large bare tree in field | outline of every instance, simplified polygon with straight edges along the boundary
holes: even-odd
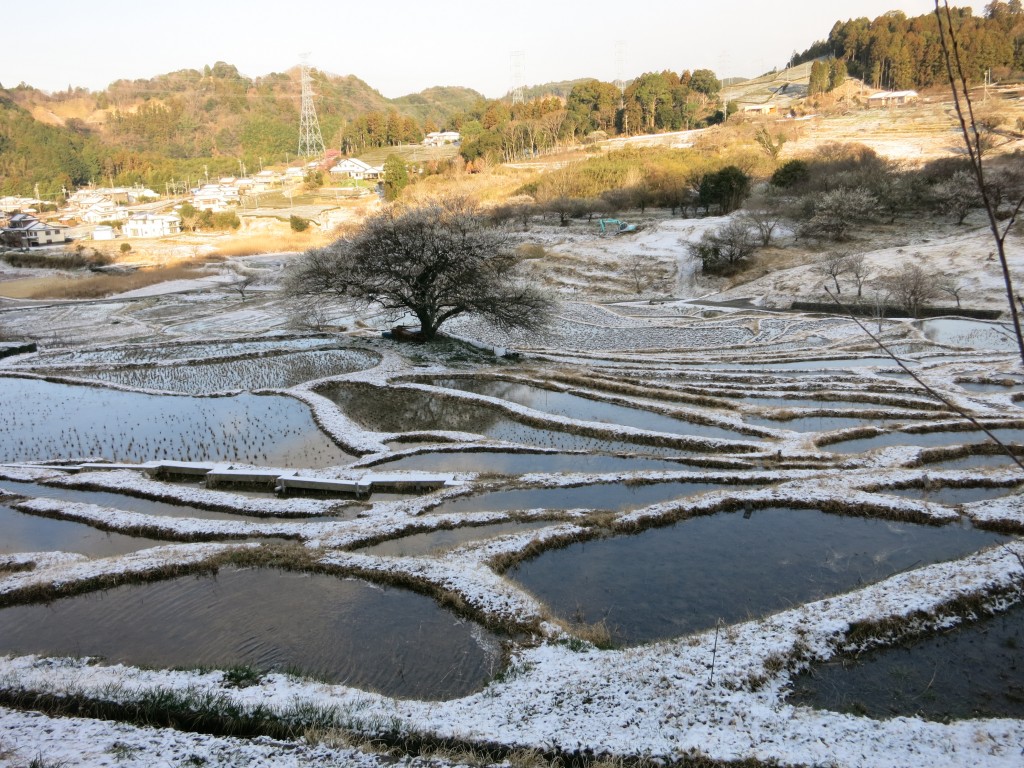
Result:
[[[545,323],[551,306],[548,298],[520,274],[521,258],[510,245],[507,231],[488,223],[465,199],[447,199],[414,208],[391,207],[367,220],[357,233],[325,247],[307,252],[289,275],[289,292],[300,297],[348,299],[399,313],[412,313],[420,322],[420,336],[424,341],[434,338],[443,323],[462,314],[477,314],[501,329],[537,329]]]
[[[983,156],[986,145],[985,133],[979,123],[968,87],[968,78],[963,67],[958,38],[948,0],[935,0],[935,13],[939,26],[941,44],[955,110],[966,148],[972,173],[990,226],[1002,272],[1009,307],[1022,365],[1024,365],[1024,340],[1019,313],[1015,301],[1015,291],[1006,253],[1006,241],[1024,204],[1024,195],[1010,201],[1010,215],[1001,221],[997,215],[998,201],[993,198],[992,190],[986,180],[986,169],[983,163]]]

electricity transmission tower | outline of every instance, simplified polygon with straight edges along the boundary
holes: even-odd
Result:
[[[521,104],[525,102],[524,65],[524,59],[525,55],[523,51],[513,51],[510,55],[510,64],[512,80],[512,91],[511,93],[513,105]]]
[[[298,151],[298,156],[319,158],[324,156],[325,148],[313,101],[312,79],[309,73],[308,63],[304,54],[301,65],[301,106]]]
[[[624,107],[624,92],[626,87],[625,74],[625,63],[626,57],[625,42],[621,40],[615,42],[616,74],[616,79],[614,83],[620,91],[620,109]]]

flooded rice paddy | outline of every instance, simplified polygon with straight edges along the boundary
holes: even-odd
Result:
[[[1024,606],[1019,604],[1006,612],[895,647],[871,651],[859,657],[814,664],[809,671],[796,676],[790,702],[874,717],[917,716],[935,720],[958,718],[1024,718]]]
[[[907,445],[926,447],[948,446],[989,442],[989,438],[984,432],[964,430],[959,431],[949,430],[937,430],[937,431],[914,433],[895,431],[869,437],[841,441],[821,446],[825,450],[840,453],[859,453],[882,447]],[[1024,429],[1014,428],[994,428],[989,430],[1004,444],[1024,442]]]
[[[200,395],[228,391],[288,388],[304,382],[366,368],[377,359],[366,353],[338,350],[322,350],[217,362],[201,362],[184,365],[165,365],[148,367],[63,369],[59,374],[66,377],[91,379],[130,388],[154,390],[193,395]]]
[[[94,558],[100,558],[125,554],[156,546],[164,545],[168,542],[105,532],[81,523],[54,519],[20,512],[0,502],[0,555],[20,553],[61,551],[80,554]]]
[[[1000,323],[958,318],[936,318],[920,321],[918,325],[926,338],[937,343],[983,350],[1002,351],[1012,351],[1017,349],[1017,342],[1011,326]]]
[[[1,378],[0,388],[0,462],[41,461],[79,457],[97,457],[115,461],[143,462],[157,459],[188,461],[229,461],[289,467],[322,467],[348,463],[352,458],[322,433],[305,405],[291,397],[244,394],[230,397],[204,398],[150,395],[94,387],[59,384],[35,379]]]
[[[477,526],[466,526],[418,533],[392,539],[356,550],[362,554],[406,557],[429,556],[450,550],[468,543],[481,541],[506,534],[523,533],[552,525],[552,521],[540,521],[524,522],[511,521]]]
[[[150,515],[177,518],[189,518],[210,520],[263,521],[276,519],[270,516],[227,512],[202,508],[194,506],[144,498],[106,491],[84,490],[26,482],[14,482],[0,478],[0,490],[32,498],[46,498],[87,504]],[[313,515],[303,516],[281,515],[279,519],[295,522],[309,521],[313,522],[346,520],[354,518],[363,507],[355,505],[349,506],[339,505],[328,515]],[[267,498],[265,493],[251,495]]]
[[[619,482],[566,487],[513,489],[497,491],[448,500],[429,510],[432,513],[466,513],[470,512],[543,509],[584,509],[623,511],[713,491],[735,488],[735,484],[719,484],[708,482],[671,482],[646,484]]]
[[[327,337],[268,339],[247,341],[233,340],[175,343],[129,345],[96,349],[79,349],[38,353],[36,363],[42,366],[137,365],[154,364],[172,361],[194,361],[204,359],[229,358],[286,353],[303,352],[338,346],[336,339]]]
[[[675,455],[680,449],[641,445],[621,440],[611,440],[572,434],[565,431],[529,426],[513,419],[496,409],[485,405],[411,389],[384,389],[345,385],[330,385],[319,392],[337,404],[347,416],[367,429],[384,432],[451,431],[474,433],[492,439],[563,451],[641,452],[656,455]]]
[[[1019,493],[1019,489],[1011,487],[975,486],[954,487],[950,486],[932,486],[924,488],[881,489],[877,492],[929,502],[938,503],[952,506],[986,500],[1001,498]]]
[[[695,436],[728,439],[743,439],[744,435],[733,430],[691,422],[654,412],[596,400],[565,392],[554,391],[537,386],[496,380],[458,378],[446,378],[432,381],[435,386],[466,391],[510,401],[532,409],[578,420],[617,424],[652,431]]]
[[[223,569],[215,576],[186,577],[140,585],[129,585],[57,600],[45,605],[14,606],[0,610],[0,653],[99,656],[106,662],[163,667],[230,667],[247,664],[263,671],[292,671],[397,697],[440,699],[454,698],[478,690],[499,667],[498,640],[487,631],[438,607],[431,599],[404,590],[380,587],[356,580],[281,571]]]
[[[748,512],[730,512],[689,519],[664,528],[579,543],[546,552],[517,566],[508,575],[566,619],[578,618],[588,624],[604,621],[618,643],[633,644],[674,637],[713,627],[720,620],[727,624],[755,617],[871,583],[908,568],[962,556],[1008,538],[957,524],[937,527],[884,520],[832,515],[815,510],[772,508]]]
[[[577,472],[582,473],[657,470],[678,470],[685,468],[687,464],[663,459],[636,457],[622,457],[598,453],[520,453],[489,451],[436,451],[427,453],[405,456],[376,465],[382,469],[487,473],[507,475],[517,474]]]

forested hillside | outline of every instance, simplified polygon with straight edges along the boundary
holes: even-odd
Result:
[[[877,88],[898,89],[921,88],[946,82],[938,22],[934,13],[910,18],[900,11],[892,11],[872,20],[864,17],[836,23],[826,39],[816,43],[795,58],[795,64],[827,56],[844,61],[850,74]],[[988,70],[996,80],[1024,71],[1024,15],[1021,0],[997,1],[986,4],[982,16],[975,16],[969,7],[952,9],[953,26],[958,35],[964,71],[974,82],[981,82]]]
[[[78,88],[49,95],[25,85],[0,93],[0,194],[31,194],[37,182],[44,197],[94,180],[118,184],[140,183],[159,189],[169,180],[207,173],[227,174],[287,160],[297,149],[301,86],[298,70],[255,78],[244,77],[234,66],[220,62],[203,70],[185,69],[147,79],[114,81],[105,91],[92,93]],[[391,101],[355,76],[336,76],[312,70],[317,113],[325,143],[330,147],[398,144],[421,140],[425,126],[435,130],[448,126],[454,116],[483,98],[478,92],[462,88],[436,88]],[[384,126],[367,139],[361,125]],[[353,143],[352,136],[365,137]]]

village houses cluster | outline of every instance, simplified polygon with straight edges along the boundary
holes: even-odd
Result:
[[[258,201],[261,195],[279,190],[294,190],[305,182],[310,171],[326,169],[333,183],[358,182],[379,182],[384,176],[383,166],[371,164],[357,158],[342,157],[337,151],[330,151],[325,161],[290,166],[280,171],[268,168],[251,175],[221,177],[213,182],[208,178],[182,196],[162,196],[154,190],[140,186],[130,187],[87,187],[66,195],[64,207],[54,211],[55,205],[41,199],[22,197],[0,197],[0,246],[23,248],[67,243],[73,239],[112,240],[116,238],[160,238],[182,233],[182,221],[178,211],[185,201],[199,211],[206,210],[216,213],[239,207],[246,200]],[[457,145],[461,137],[456,131],[428,133],[423,142],[423,146]]]

